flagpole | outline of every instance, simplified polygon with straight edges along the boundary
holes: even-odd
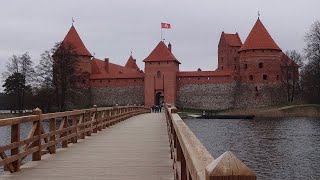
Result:
[[[163,34],[162,29],[163,29],[161,25],[161,37],[160,41],[162,41],[162,38]]]

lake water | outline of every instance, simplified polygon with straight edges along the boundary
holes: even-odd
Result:
[[[259,179],[264,180],[278,180],[306,179],[311,180],[316,179],[320,179],[320,119],[304,118],[286,118],[282,119],[256,119],[252,120],[202,119],[189,119],[185,120],[186,123],[208,150],[215,159],[226,151],[230,150],[249,167],[255,171]]]
[[[2,146],[10,143],[11,133],[11,127],[9,126],[5,126],[7,127],[0,127],[0,146]],[[32,123],[22,123],[20,127],[20,140],[25,139],[27,138],[28,134],[32,127]],[[43,122],[43,126],[46,132],[48,132],[49,127],[49,123],[47,122]],[[27,163],[26,162],[31,160],[31,155],[30,155],[24,159],[23,163]],[[0,176],[3,172],[3,167],[0,167]],[[10,155],[10,151],[6,151],[6,154],[9,155]],[[22,151],[22,147],[20,148],[21,150],[19,151]],[[60,147],[60,144],[57,146]]]

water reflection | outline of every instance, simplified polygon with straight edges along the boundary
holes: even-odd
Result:
[[[259,179],[320,179],[320,120],[308,118],[285,118],[283,119],[258,119],[252,120],[198,119],[190,119],[184,120],[187,124],[209,151],[215,158],[219,156],[225,151],[230,150],[236,154],[243,162],[257,173]]]

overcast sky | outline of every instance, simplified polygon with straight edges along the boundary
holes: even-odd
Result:
[[[181,63],[180,70],[195,70],[199,67],[204,70],[214,70],[217,65],[217,46],[222,31],[229,33],[238,32],[243,43],[255,22],[259,10],[261,20],[273,38],[283,51],[295,49],[301,52],[304,46],[304,35],[314,21],[320,18],[319,8],[320,0],[295,1],[291,0],[226,0],[220,1],[206,0],[74,0],[14,0],[1,2],[0,15],[0,73],[4,72],[6,63],[13,54],[21,54],[28,51],[37,65],[40,53],[53,47],[54,43],[63,40],[71,25],[71,18],[75,18],[75,26],[88,50],[98,58],[110,57],[111,62],[124,65],[129,57],[131,48],[133,51],[133,55],[137,60],[138,66],[143,69],[144,67],[142,60],[147,57],[160,40],[160,22],[167,22],[171,24],[172,29],[164,31],[165,43],[171,42],[174,54]]]

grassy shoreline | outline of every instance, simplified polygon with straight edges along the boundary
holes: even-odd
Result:
[[[320,105],[318,104],[301,104],[299,105],[292,105],[280,106],[258,107],[254,108],[238,109],[215,110],[211,110],[191,109],[179,109],[179,114],[182,118],[186,118],[194,116],[201,116],[204,110],[206,114],[215,115],[242,115],[246,116],[249,115],[253,115],[256,117],[320,117]]]

